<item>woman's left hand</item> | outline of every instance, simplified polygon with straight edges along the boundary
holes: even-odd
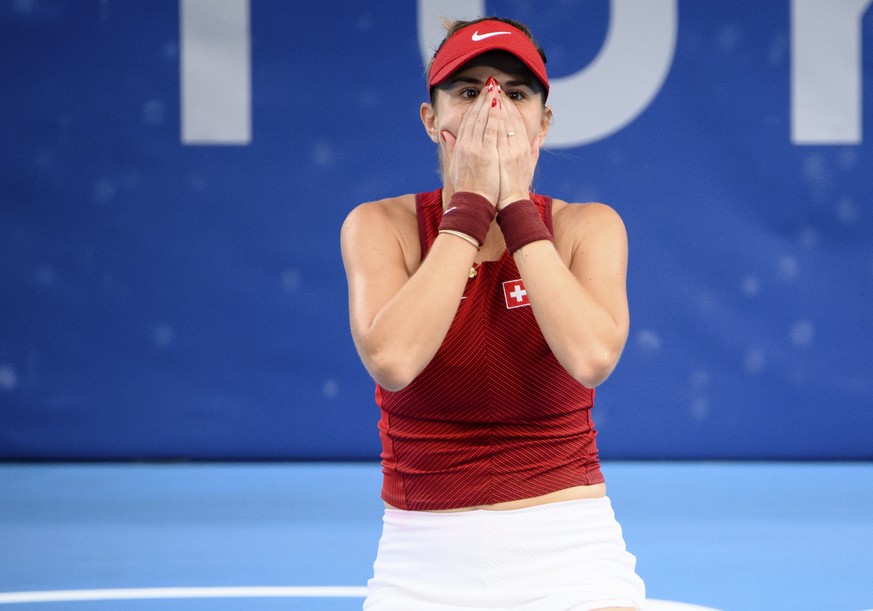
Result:
[[[499,95],[501,104],[501,120],[498,125],[497,144],[499,158],[500,188],[497,204],[498,210],[515,201],[529,198],[529,190],[532,183],[534,170],[538,156],[538,138],[532,143],[528,138],[528,134],[522,114],[511,99],[501,92]]]

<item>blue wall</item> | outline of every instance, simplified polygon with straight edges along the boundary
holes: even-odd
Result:
[[[179,3],[175,0],[102,2],[34,0],[0,4],[0,184],[0,459],[70,459],[211,458],[371,459],[378,454],[373,386],[358,360],[348,332],[345,280],[338,249],[339,225],[358,202],[438,186],[433,145],[419,126],[418,107],[424,97],[416,2],[295,2],[251,0],[251,141],[247,144],[185,144],[181,139]],[[663,82],[639,115],[611,135],[577,146],[559,146],[542,155],[537,190],[571,201],[605,200],[622,214],[629,232],[631,331],[619,368],[599,390],[595,413],[606,458],[873,458],[873,131],[873,10],[861,22],[861,137],[803,144],[792,127],[792,10],[789,0],[679,3],[674,55]],[[612,10],[606,0],[571,3],[487,2],[487,10],[527,21],[546,47],[553,78],[568,77],[592,62],[605,40]],[[576,116],[571,105],[557,114],[554,132],[598,117]]]

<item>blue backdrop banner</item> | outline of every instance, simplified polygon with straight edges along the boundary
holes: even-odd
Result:
[[[379,2],[251,0],[176,0],[97,2],[30,0],[0,4],[0,133],[0,459],[373,459],[379,454],[373,387],[352,346],[338,239],[343,217],[359,202],[437,187],[436,153],[418,118],[425,97],[424,64],[441,36],[440,18],[498,14],[525,21],[547,50],[555,119],[534,188],[564,200],[607,202],[622,215],[629,233],[631,332],[614,375],[598,389],[594,417],[604,458],[873,458],[873,139],[873,0],[796,0],[711,2],[582,0],[576,2],[388,0]]]

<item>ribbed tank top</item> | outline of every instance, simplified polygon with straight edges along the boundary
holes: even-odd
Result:
[[[533,497],[574,486],[603,482],[595,441],[596,433],[590,415],[595,392],[574,380],[558,362],[545,341],[527,301],[514,259],[506,250],[499,260],[480,263],[476,275],[468,280],[460,305],[444,341],[431,361],[410,385],[396,392],[376,386],[376,401],[382,411],[379,426],[382,449],[383,484],[382,499],[397,508],[412,510],[434,510],[476,506]],[[423,258],[437,236],[442,213],[442,190],[415,195]],[[533,194],[532,198],[550,231],[552,198]]]

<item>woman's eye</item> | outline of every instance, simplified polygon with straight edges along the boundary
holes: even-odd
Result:
[[[512,91],[506,92],[507,97],[512,100],[517,101],[521,101],[526,97],[524,93],[520,91],[516,91]]]
[[[461,96],[468,99],[474,99],[478,96],[479,92],[477,89],[472,88],[468,88],[461,91]]]

